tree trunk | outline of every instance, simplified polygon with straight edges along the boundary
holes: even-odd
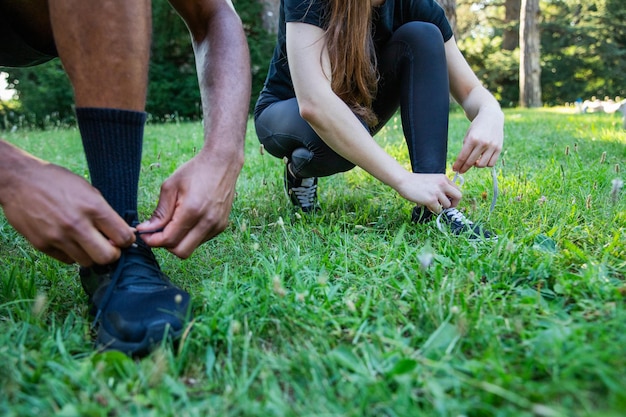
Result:
[[[520,88],[520,107],[542,107],[541,94],[540,40],[538,22],[540,12],[539,7],[539,0],[521,0],[521,7],[520,30],[520,72],[519,76]]]
[[[519,29],[520,14],[521,0],[505,0],[505,27],[502,38],[502,50],[513,51],[519,46],[519,37],[520,27]]]
[[[436,0],[443,8],[452,28],[453,32],[456,38],[456,0]]]
[[[279,12],[280,0],[259,0],[263,6],[263,27],[269,32],[273,34],[277,34],[279,16]]]

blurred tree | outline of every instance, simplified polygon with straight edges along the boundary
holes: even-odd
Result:
[[[574,101],[578,98],[625,96],[626,89],[626,0],[552,0],[543,2],[542,13],[543,17],[541,41],[542,49],[542,85],[544,102],[555,104]]]
[[[167,2],[153,2],[153,21],[154,27],[147,109],[153,121],[166,121],[173,118],[196,119],[201,117],[201,105],[193,51],[188,32],[183,22]],[[29,68],[2,68],[8,75],[9,88],[14,88],[18,93],[20,106],[12,110],[23,123],[43,127],[53,124],[74,122],[73,93],[68,79],[59,60],[57,59],[43,65]],[[276,37],[263,26],[264,6],[259,0],[233,0],[234,5],[242,20],[248,40],[251,55],[253,84],[252,91],[251,108],[262,87]]]
[[[153,2],[153,36],[150,69],[150,78],[146,111],[158,120],[168,120],[176,118],[200,118],[202,114],[200,96],[195,65],[195,60],[189,34],[185,24],[168,2]]]
[[[480,1],[464,0],[457,0],[457,26],[459,46],[473,69],[483,83],[505,107],[517,106],[519,101],[519,55],[517,47],[512,50],[504,49],[503,44],[504,33],[514,26],[518,31],[519,23],[519,14],[512,23],[505,20],[505,3],[487,0]]]
[[[505,14],[502,38],[502,49],[512,51],[519,47],[519,24],[520,16],[521,0],[505,0]]]
[[[541,18],[539,22],[541,53],[541,100],[550,106],[573,101],[579,97],[626,95],[626,0],[540,0]],[[447,11],[450,18],[456,21],[455,34],[462,51],[481,80],[504,106],[517,106],[520,101],[519,69],[520,65],[518,33],[521,0],[438,0]],[[154,2],[154,37],[147,108],[153,120],[168,120],[173,117],[186,118],[201,118],[200,103],[193,53],[186,28],[167,2]],[[9,74],[10,88],[15,88],[19,96],[19,105],[11,108],[11,117],[21,122],[45,126],[74,122],[72,90],[58,59],[36,68],[2,69]],[[279,0],[233,0],[234,5],[242,19],[250,47],[253,80],[251,108],[262,87],[274,46]]]
[[[279,0],[233,0],[234,5],[242,19],[247,37],[250,50],[252,79],[252,90],[250,111],[252,111],[257,98],[263,86],[266,77],[267,71],[272,55],[276,38],[275,30],[278,23],[278,15],[277,13]]]
[[[150,85],[147,109],[155,118],[167,120],[172,117],[193,118],[201,118],[201,105],[194,57],[188,33],[183,22],[167,2],[153,2],[154,26],[153,47],[150,71]],[[270,33],[261,22],[267,14],[263,0],[234,0],[233,3],[243,23],[249,46],[251,58],[252,94],[250,108],[252,108],[263,85],[269,61],[273,50],[275,35]]]
[[[7,80],[9,88],[16,90],[19,102],[19,106],[13,109],[12,124],[23,124],[32,126],[45,127],[52,125],[71,123],[74,121],[73,94],[68,78],[59,60],[57,59],[36,67],[20,68],[6,68],[2,70],[8,74]]]
[[[457,16],[456,15],[456,0],[436,0],[442,6],[454,32],[455,38],[457,34],[456,27]]]
[[[280,0],[259,0],[263,7],[263,25],[266,30],[270,33],[274,35],[278,32],[279,9],[280,5]]]
[[[541,100],[548,105],[556,105],[575,101],[578,97],[626,96],[626,0],[540,0],[541,18],[538,22],[540,38],[541,60]],[[519,51],[517,46],[512,49],[511,30],[519,25],[519,17],[514,19],[514,0],[457,0],[457,27],[459,44],[466,57],[483,82],[504,106],[515,106],[519,104]]]
[[[520,107],[538,107],[542,106],[541,91],[540,41],[538,22],[540,13],[539,6],[539,0],[521,0],[520,33]]]

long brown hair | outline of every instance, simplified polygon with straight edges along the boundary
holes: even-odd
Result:
[[[328,0],[328,6],[326,20],[328,25],[325,30],[327,39],[327,48],[332,69],[332,79],[331,86],[334,92],[360,117],[370,126],[374,126],[377,122],[377,118],[372,109],[372,103],[375,95],[378,81],[376,57],[372,35],[372,7],[369,0]]]

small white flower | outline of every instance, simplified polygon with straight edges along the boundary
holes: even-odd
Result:
[[[430,252],[424,252],[420,254],[419,254],[417,258],[420,263],[420,265],[423,269],[427,269],[432,263],[434,259],[434,255]]]
[[[617,178],[611,181],[612,186],[611,193],[611,197],[615,203],[617,201],[620,193],[624,185],[624,183],[621,179]]]
[[[354,312],[356,311],[356,307],[354,303],[350,298],[346,298],[344,301],[347,308],[350,312]]]

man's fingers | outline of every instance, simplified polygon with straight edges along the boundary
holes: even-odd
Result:
[[[198,246],[219,234],[223,229],[216,225],[213,227],[202,227],[199,222],[192,223],[194,218],[188,218],[187,223],[183,220],[179,220],[176,216],[161,232],[149,233],[142,235],[142,239],[150,246],[155,247],[163,247],[180,258],[185,259],[189,257]]]
[[[135,236],[133,228],[127,224],[125,220],[120,217],[116,212],[111,209],[111,211],[107,216],[98,218],[94,222],[95,229],[99,231],[116,246],[122,248],[130,246],[135,240]]]
[[[42,252],[64,263],[70,264],[77,263],[84,267],[89,267],[95,263],[104,264],[113,262],[116,258],[111,260],[101,261],[94,259],[85,249],[83,245],[73,241],[65,241],[62,247],[50,247],[41,249]],[[108,247],[112,247],[109,243]]]
[[[41,249],[41,252],[61,262],[68,264],[72,264],[76,262],[76,260],[61,250],[52,248],[50,249]],[[88,262],[87,264],[80,266],[89,266],[92,264]]]
[[[149,220],[148,220],[136,226],[137,230],[142,233],[149,233],[157,230],[164,229],[173,217],[176,204],[176,193],[169,192],[165,186],[163,185],[158,203]]]
[[[109,239],[96,229],[92,229],[91,232],[80,237],[80,241],[78,243],[94,263],[101,265],[109,264],[115,261],[120,257],[121,253],[120,247],[111,244]],[[132,241],[127,246],[134,241],[134,236],[131,228]],[[77,262],[84,266],[78,259]]]
[[[153,247],[162,247],[170,249],[177,246],[184,236],[188,233],[192,226],[186,225],[179,221],[175,218],[162,229],[158,229],[151,233],[152,230],[141,230],[142,235],[141,236],[145,243]]]
[[[168,248],[168,252],[169,251],[178,257],[182,259],[187,259],[200,244],[209,239],[209,238],[206,239],[198,234],[193,232],[193,230],[188,234],[186,235],[178,245],[172,248]]]
[[[142,239],[150,246],[157,247],[164,247],[171,251],[179,247],[181,243],[189,234],[193,234],[193,230],[196,224],[190,219],[181,219],[180,217],[174,216],[170,222],[164,227],[162,231],[153,233],[147,233],[142,235]],[[181,256],[178,253],[172,252],[179,256]]]

